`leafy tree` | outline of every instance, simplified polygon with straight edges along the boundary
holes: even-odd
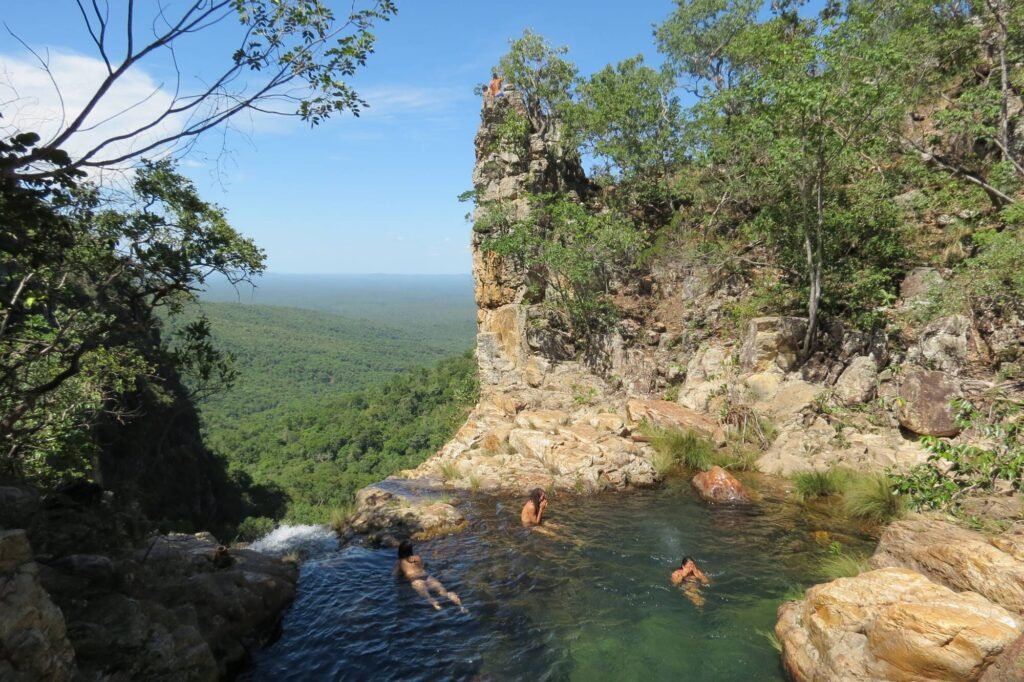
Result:
[[[0,174],[15,174],[25,178],[51,177],[68,169],[107,168],[170,150],[185,151],[196,137],[246,111],[298,116],[314,125],[345,109],[357,114],[365,103],[347,82],[373,51],[375,38],[371,30],[375,22],[388,20],[397,11],[393,0],[375,0],[365,9],[354,4],[348,13],[337,17],[324,0],[193,0],[174,6],[127,1],[119,13],[108,4],[74,0],[97,56],[105,64],[107,75],[80,111],[65,112],[64,121],[53,138],[33,147],[28,154],[5,155],[0,164]],[[164,109],[136,127],[90,143],[74,159],[55,159],[54,154],[69,148],[102,121],[99,113],[115,87],[152,60],[164,57],[177,69],[178,51],[185,52],[194,34],[208,33],[215,27],[235,27],[217,34],[225,43],[224,62],[201,80],[190,84],[179,69],[176,74],[176,86]],[[37,55],[40,67],[49,72],[47,61]],[[31,131],[13,130],[11,136]]]
[[[669,64],[678,76],[689,77],[689,87],[697,94],[726,90],[735,85],[742,72],[745,58],[737,38],[756,24],[757,14],[763,4],[762,0],[676,0],[677,7],[669,19],[656,29],[655,35],[659,48],[666,56]]]
[[[605,162],[603,172],[616,186],[614,197],[625,197],[624,203],[642,204],[647,209],[671,209],[673,176],[679,165],[682,149],[682,119],[679,99],[672,95],[675,84],[671,74],[644,66],[642,55],[609,66],[578,84],[578,99],[568,113],[570,127],[573,131],[572,138],[580,140],[584,149]]]
[[[516,93],[523,101],[527,115],[535,131],[543,134],[553,122],[559,119],[571,101],[572,87],[577,75],[576,65],[562,58],[569,50],[565,47],[552,47],[538,34],[526,29],[521,38],[511,41],[509,51],[500,59],[497,70],[507,82],[515,88]]]
[[[5,176],[0,194],[5,219],[0,227],[0,242],[3,246],[3,275],[0,279],[0,412],[0,470],[5,475],[45,480],[86,471],[90,454],[86,429],[105,414],[128,416],[132,411],[120,398],[149,378],[156,378],[159,366],[176,364],[194,370],[204,380],[230,380],[230,372],[217,352],[206,343],[209,329],[200,323],[185,330],[186,342],[172,354],[160,349],[156,311],[165,308],[176,313],[210,274],[217,273],[239,282],[262,270],[263,252],[228,226],[222,210],[199,199],[192,184],[165,161],[143,163],[134,180],[134,195],[118,207],[102,202],[98,189],[88,184]],[[33,154],[28,144],[3,146],[0,159]]]
[[[739,16],[719,15],[717,21],[730,27],[730,49],[745,56],[742,72],[729,71],[728,88],[707,91],[705,99],[695,107],[697,135],[692,142],[695,158],[713,170],[708,179],[717,184],[723,199],[748,207],[746,226],[776,248],[783,265],[798,273],[806,290],[809,323],[802,350],[809,354],[815,340],[826,283],[847,281],[847,276],[873,264],[882,267],[878,283],[883,293],[894,275],[883,268],[898,256],[898,220],[890,208],[877,200],[886,197],[885,181],[871,178],[889,139],[883,133],[903,115],[899,89],[887,77],[895,71],[892,53],[873,44],[876,25],[871,21],[840,20],[824,14],[816,19],[803,19],[784,13],[752,25],[746,5],[733,9]],[[706,63],[685,52],[672,58],[679,64]],[[691,75],[706,78],[704,71]]]
[[[482,248],[511,259],[535,278],[537,289],[533,295],[566,314],[573,329],[584,342],[607,327],[617,317],[609,296],[613,279],[624,274],[636,258],[645,242],[642,232],[623,214],[613,211],[596,213],[564,194],[532,195],[528,214],[524,217],[500,204],[489,206],[478,225],[492,231],[482,243]]]

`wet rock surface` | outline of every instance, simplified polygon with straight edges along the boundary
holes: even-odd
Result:
[[[692,484],[702,498],[707,502],[715,504],[730,503],[748,503],[752,500],[750,494],[738,480],[724,469],[718,466],[714,466],[707,471],[697,474],[692,480]]]

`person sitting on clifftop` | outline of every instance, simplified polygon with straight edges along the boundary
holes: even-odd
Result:
[[[440,598],[446,598],[459,607],[464,612],[466,611],[456,593],[449,591],[435,578],[431,576],[426,572],[422,558],[413,553],[413,544],[408,540],[403,540],[398,547],[398,560],[394,569],[394,575],[403,577],[410,582],[413,589],[430,603],[435,610],[441,610],[441,605],[431,593],[431,590],[435,591]]]
[[[532,527],[539,526],[542,522],[542,516],[548,504],[548,501],[544,492],[541,488],[534,488],[530,494],[530,498],[524,505],[521,512],[521,519],[524,527]]]
[[[503,87],[503,81],[496,72],[492,74],[492,79],[488,86],[488,92],[490,96],[495,98],[504,96]]]

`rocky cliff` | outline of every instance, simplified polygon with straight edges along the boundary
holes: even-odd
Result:
[[[354,527],[363,532],[398,527],[419,535],[460,527],[458,511],[424,494],[424,490],[441,488],[520,492],[539,486],[578,492],[652,484],[660,477],[652,464],[653,452],[637,429],[642,423],[700,433],[721,447],[756,434],[760,470],[781,474],[845,464],[862,469],[911,466],[926,459],[922,449],[898,430],[900,416],[889,410],[877,415],[852,411],[841,425],[830,405],[861,406],[881,397],[901,405],[919,434],[943,429],[943,402],[960,384],[894,373],[888,339],[834,326],[828,332],[824,351],[807,362],[798,362],[797,349],[807,323],[796,317],[757,317],[736,337],[725,309],[743,296],[745,285],[704,265],[666,256],[614,285],[613,298],[623,317],[616,326],[584,349],[544,303],[545,292],[522,265],[485,248],[492,226],[482,219],[482,207],[497,203],[520,216],[530,212],[529,194],[560,190],[599,207],[600,202],[575,157],[561,149],[557,125],[533,131],[518,152],[501,144],[502,122],[519,106],[512,96],[485,100],[475,144],[474,188],[478,206],[471,242],[478,318],[477,355],[481,384],[481,400],[455,438],[419,468],[360,493]],[[969,351],[953,324],[916,351],[931,363],[938,356],[954,362]],[[432,511],[419,514],[426,502]]]
[[[0,487],[0,679],[15,681],[93,679],[112,680],[213,680],[224,678],[243,664],[249,651],[272,634],[282,611],[293,600],[298,573],[296,564],[243,549],[225,550],[209,533],[152,535],[134,542],[126,527],[132,517],[112,506],[109,499],[76,499],[56,493],[41,499],[24,489]]]

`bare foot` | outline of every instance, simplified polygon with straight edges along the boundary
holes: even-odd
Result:
[[[440,611],[442,607],[441,606],[438,602],[432,600],[431,604],[434,609]]]

